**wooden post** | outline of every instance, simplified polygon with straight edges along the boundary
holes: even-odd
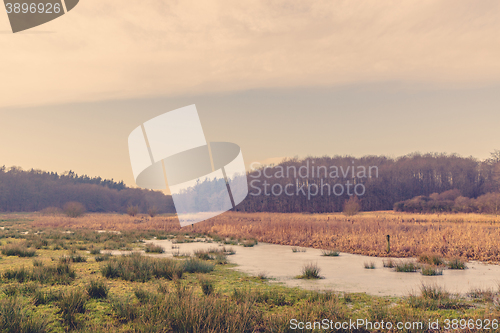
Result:
[[[387,253],[390,253],[390,235],[388,235],[386,236],[387,240]]]

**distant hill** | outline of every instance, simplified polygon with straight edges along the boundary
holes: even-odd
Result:
[[[92,178],[85,175],[80,176],[71,171],[65,173],[61,175],[51,172],[47,172],[33,169],[26,171],[18,167],[7,168],[4,166],[0,168],[0,211],[7,212],[24,212],[39,211],[48,207],[54,207],[63,208],[64,204],[71,201],[81,202],[89,212],[126,212],[127,206],[139,206],[140,212],[147,212],[148,208],[155,207],[161,213],[175,213],[171,196],[165,195],[161,192],[127,187],[123,182],[118,182],[97,177]]]

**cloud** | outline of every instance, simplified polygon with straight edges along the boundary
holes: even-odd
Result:
[[[144,0],[136,2],[117,0],[84,0],[67,15],[30,31],[17,34],[0,33],[1,53],[0,107],[158,96],[169,96],[253,89],[340,85],[354,83],[386,81],[400,81],[442,85],[480,85],[498,81],[500,74],[500,22],[497,18],[499,3],[491,0],[479,2],[469,1],[330,1],[298,2],[274,0],[214,1],[170,1]],[[5,13],[0,19],[0,31],[9,31],[8,20]],[[50,30],[55,33],[33,33]]]

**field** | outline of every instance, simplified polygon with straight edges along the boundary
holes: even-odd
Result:
[[[136,231],[159,230],[172,233],[186,232],[210,235],[222,238],[243,239],[254,239],[260,242],[325,249],[335,249],[345,252],[375,256],[412,257],[424,254],[437,254],[447,258],[459,257],[468,260],[479,260],[487,262],[500,262],[500,216],[477,214],[418,214],[384,212],[368,212],[349,217],[339,214],[282,214],[260,213],[226,213],[207,222],[203,222],[181,230],[175,217],[160,216],[153,218],[148,217],[134,218],[124,215],[103,215],[95,214],[76,219],[72,219],[62,216],[34,216],[33,226],[47,228],[89,229],[94,230]],[[390,252],[387,253],[387,235],[390,235]]]
[[[415,215],[378,212],[347,218],[341,215],[261,214],[225,214],[217,219],[180,230],[175,218],[167,216],[147,217],[131,217],[124,215],[91,214],[78,218],[32,214],[6,214],[0,216],[1,258],[0,330],[7,332],[292,332],[309,331],[290,328],[290,319],[307,322],[327,318],[335,322],[363,319],[370,321],[423,322],[425,328],[428,320],[500,318],[500,310],[496,302],[498,290],[476,290],[465,295],[455,295],[433,286],[422,286],[420,293],[401,298],[368,296],[364,294],[307,291],[271,283],[265,275],[250,276],[234,271],[223,258],[231,253],[217,253],[217,261],[212,257],[159,259],[143,255],[119,256],[106,255],[107,250],[147,250],[153,254],[159,251],[153,247],[146,248],[143,240],[155,237],[183,242],[199,241],[212,242],[219,240],[230,244],[237,253],[239,246],[251,246],[255,240],[283,244],[312,247],[386,256],[385,234],[391,234],[391,256],[409,256],[428,252],[467,258],[483,258],[494,261],[499,260],[493,249],[499,238],[496,217],[477,215]],[[427,330],[411,328],[400,331],[413,332]],[[458,252],[462,246],[474,250]],[[352,332],[374,331],[361,328]],[[481,241],[475,237],[490,235]],[[470,236],[462,239],[455,235]]]

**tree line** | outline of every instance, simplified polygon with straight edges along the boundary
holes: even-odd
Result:
[[[160,192],[128,187],[122,182],[115,182],[113,179],[109,180],[98,177],[91,178],[86,175],[79,176],[72,171],[60,175],[56,173],[37,170],[23,170],[17,166],[7,169],[4,165],[0,170],[0,211],[7,212],[21,212],[40,211],[49,207],[63,208],[67,202],[80,202],[88,212],[115,212],[126,213],[128,206],[138,206],[140,212],[146,213],[151,207],[155,207],[159,213],[175,213],[175,211],[171,197]]]
[[[294,158],[285,160],[277,165],[267,166],[254,165],[252,170],[247,174],[250,194],[237,208],[238,211],[256,212],[262,211],[273,212],[303,212],[318,213],[343,211],[344,202],[354,195],[358,194],[362,210],[368,211],[379,210],[392,210],[397,203],[421,196],[428,196],[454,190],[460,203],[467,199],[475,199],[492,192],[498,192],[500,183],[500,151],[495,151],[488,159],[481,161],[471,157],[463,157],[452,154],[424,154],[416,153],[396,158],[381,156],[367,156],[360,158],[348,156]],[[481,212],[472,205],[469,210]],[[350,184],[351,194],[347,193],[348,184]],[[354,186],[358,186],[358,193],[354,193]],[[323,194],[316,189],[324,188]],[[332,194],[334,188],[339,190]],[[306,189],[311,189],[310,194]],[[368,173],[371,167],[372,173]]]
[[[249,186],[249,196],[234,209],[245,212],[298,212],[321,213],[342,211],[347,200],[353,196],[358,196],[362,211],[385,210],[417,211],[424,212],[435,211],[496,212],[495,199],[500,189],[500,151],[496,151],[486,160],[447,154],[421,154],[417,153],[395,158],[384,156],[368,156],[357,158],[350,156],[331,156],[284,159],[280,164],[268,166],[253,164],[251,169],[246,175]],[[79,176],[71,171],[62,174],[33,170],[26,171],[16,167],[9,168],[1,167],[0,172],[0,211],[39,211],[48,207],[62,207],[68,202],[81,202],[89,212],[126,212],[129,206],[138,206],[140,212],[145,213],[153,206],[161,213],[175,213],[172,197],[160,192],[127,187],[124,183],[97,177]],[[199,207],[210,206],[215,199],[208,194],[219,180],[206,180],[185,193]]]

